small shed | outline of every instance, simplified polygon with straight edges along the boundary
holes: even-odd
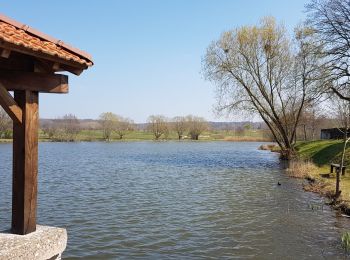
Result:
[[[12,216],[11,233],[23,235],[36,231],[37,193],[38,163],[38,132],[39,110],[39,93],[54,93],[63,94],[68,93],[68,76],[57,72],[69,72],[76,75],[80,75],[85,70],[94,64],[90,55],[63,42],[40,32],[24,24],[20,23],[0,14],[0,104],[13,120],[13,180],[12,203]],[[13,95],[8,92],[13,90]]]
[[[328,129],[321,129],[321,136],[320,136],[322,140],[333,139],[342,139],[344,138],[345,128],[330,128]],[[348,129],[347,135],[350,136],[350,129]]]

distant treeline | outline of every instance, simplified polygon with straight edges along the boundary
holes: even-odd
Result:
[[[201,117],[191,115],[168,118],[162,115],[153,115],[149,116],[146,123],[134,123],[131,119],[109,112],[100,114],[99,119],[80,119],[73,114],[67,114],[59,118],[51,119],[40,119],[40,138],[56,141],[74,141],[78,139],[88,140],[101,140],[122,139],[126,137],[132,139],[190,139],[197,140],[202,136],[210,134],[212,138],[217,139],[236,140],[235,137],[240,137],[240,140],[269,140],[273,141],[273,137],[269,132],[267,126],[262,122],[251,122],[247,121],[237,122],[210,122]],[[333,127],[336,123],[334,119],[328,118],[324,115],[312,111],[304,114],[298,128],[297,135],[297,140],[314,140],[319,139],[321,129]],[[12,139],[12,122],[4,111],[0,109],[0,138],[5,139]]]
[[[239,132],[249,129],[266,129],[265,124],[258,122],[209,122],[201,117],[191,115],[185,116],[179,116],[172,118],[168,118],[162,115],[153,115],[149,116],[146,123],[137,124],[131,119],[109,112],[105,112],[100,115],[99,119],[79,119],[75,116],[71,114],[66,115],[61,118],[53,119],[40,119],[41,129],[44,135],[53,140],[62,141],[74,141],[77,137],[80,131],[86,130],[95,131],[99,131],[101,139],[108,141],[112,139],[123,139],[125,136],[137,131],[151,133],[154,140],[165,139],[171,139],[176,133],[176,139],[187,139],[198,140],[200,136],[203,132],[218,131],[224,131],[228,132],[233,130]]]

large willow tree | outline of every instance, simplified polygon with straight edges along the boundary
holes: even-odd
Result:
[[[307,5],[308,17],[308,26],[312,27],[318,40],[318,43],[320,47],[319,53],[324,55],[323,63],[322,65],[330,71],[328,78],[329,82],[325,86],[332,90],[339,98],[350,101],[349,91],[350,87],[350,0],[311,0],[311,3]]]
[[[216,83],[218,96],[218,109],[227,111],[231,113],[237,110],[242,110],[259,114],[268,127],[282,151],[282,158],[291,158],[294,154],[294,148],[297,126],[305,105],[313,102],[317,95],[316,86],[321,83],[319,79],[321,74],[318,68],[318,60],[312,42],[311,31],[304,28],[296,29],[296,36],[292,44],[284,27],[277,24],[274,19],[269,17],[263,19],[258,26],[244,26],[228,32],[224,32],[220,38],[209,46],[203,61],[203,68],[206,78]]]

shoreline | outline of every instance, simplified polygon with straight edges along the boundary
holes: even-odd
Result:
[[[43,138],[38,140],[39,144],[41,142],[63,143],[70,143],[91,142],[113,143],[122,142],[217,142],[251,142],[266,143],[270,143],[272,142],[268,140],[256,139],[234,139],[236,140],[228,139],[201,139],[197,140],[185,139],[180,140],[176,139],[163,139],[159,140],[151,139],[113,139],[108,141],[99,139],[81,139],[72,141],[64,140],[56,140]],[[12,139],[0,139],[0,144],[12,143]]]
[[[334,200],[334,191],[333,191],[331,186],[325,182],[320,179],[316,179],[305,177],[304,176],[304,180],[308,182],[303,184],[303,190],[306,192],[310,192],[318,194],[321,197],[328,199],[330,201],[324,201],[324,204],[329,206],[333,209],[339,212],[345,214],[342,216],[350,218],[350,205],[349,201],[341,198],[341,197],[336,200]]]
[[[297,149],[298,154],[298,158],[294,160],[288,161],[288,167],[284,170],[288,177],[303,180],[302,184],[302,191],[316,193],[321,197],[325,198],[324,204],[330,206],[334,210],[338,211],[344,217],[350,218],[350,201],[344,198],[346,191],[349,192],[350,187],[344,182],[350,182],[350,173],[348,172],[343,176],[341,176],[341,191],[343,191],[339,197],[340,198],[335,199],[335,173],[330,173],[329,167],[330,161],[322,165],[316,165],[312,162],[314,158],[308,158]],[[263,150],[267,150],[271,152],[279,153],[279,149],[272,145],[263,145],[258,149]]]

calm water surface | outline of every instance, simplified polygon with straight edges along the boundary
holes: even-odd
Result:
[[[166,258],[187,259],[217,258],[240,259],[345,259],[339,243],[341,233],[350,229],[350,220],[338,217],[327,207],[317,210],[311,208],[322,205],[322,200],[315,194],[302,192],[300,181],[287,178],[283,172],[276,154],[257,150],[259,143],[201,142],[119,142],[115,143],[41,143],[39,148],[40,158],[39,180],[38,223],[68,228],[69,239],[64,258],[117,259],[162,259]],[[0,229],[7,229],[10,224],[11,196],[11,144],[1,144],[0,149]],[[277,186],[279,180],[283,185]]]

